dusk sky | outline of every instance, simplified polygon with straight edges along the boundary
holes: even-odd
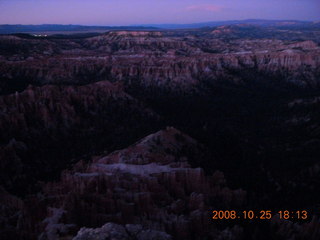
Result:
[[[265,19],[312,20],[320,20],[320,0],[0,0],[0,24],[72,24],[95,25],[122,25],[168,23],[193,23],[210,21],[252,19]]]

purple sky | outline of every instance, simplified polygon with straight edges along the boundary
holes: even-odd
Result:
[[[42,24],[46,23],[69,24],[100,25],[126,25],[139,24],[162,23],[192,23],[209,21],[228,20],[237,20],[253,18],[256,19],[277,19],[312,20],[320,20],[320,0],[0,0],[0,24]]]

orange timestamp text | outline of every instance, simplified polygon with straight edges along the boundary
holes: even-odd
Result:
[[[307,220],[308,218],[308,211],[306,210],[291,211],[287,210],[274,211],[268,210],[246,210],[242,211],[230,210],[215,210],[211,212],[213,213],[212,218],[214,220],[235,220],[239,219],[250,220],[269,220],[275,217],[286,220]]]

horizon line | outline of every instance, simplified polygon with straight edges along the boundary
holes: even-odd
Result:
[[[290,21],[311,23],[316,22],[320,22],[320,18],[319,20],[307,20],[287,19],[261,19],[250,18],[246,19],[242,19],[222,20],[215,20],[209,21],[211,20],[199,22],[183,23],[151,23],[131,24],[112,25],[104,24],[92,24],[62,23],[43,23],[33,24],[13,23],[0,23],[0,25],[19,25],[24,26],[29,25],[29,26],[50,25],[57,25],[74,26],[78,26],[99,27],[127,27],[155,25],[189,25],[198,24],[226,22],[241,21]]]

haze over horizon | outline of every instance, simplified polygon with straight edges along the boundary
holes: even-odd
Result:
[[[271,0],[267,1],[253,0],[186,0],[182,1],[178,0],[139,0],[135,1],[125,0],[94,0],[90,1],[82,0],[70,0],[66,1],[62,0],[0,0],[0,24],[70,24],[93,25],[106,25],[113,26],[128,25],[151,24],[185,24],[202,22],[253,19],[280,20],[295,20],[316,21],[320,20],[320,0]]]

